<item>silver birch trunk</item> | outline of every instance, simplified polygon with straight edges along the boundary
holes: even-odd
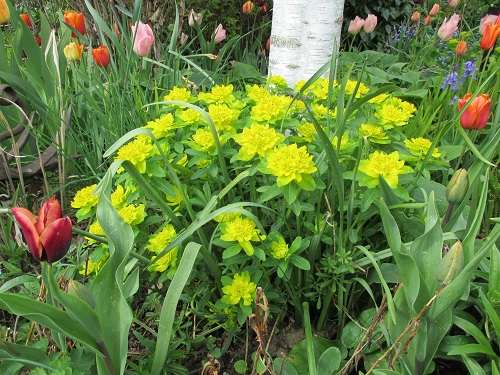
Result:
[[[344,0],[274,0],[269,63],[269,75],[279,75],[285,78],[289,86],[293,87],[298,81],[309,79],[322,66],[331,59],[333,52],[338,53],[343,18]]]

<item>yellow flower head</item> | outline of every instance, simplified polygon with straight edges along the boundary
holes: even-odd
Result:
[[[191,96],[191,92],[188,89],[180,87],[174,87],[164,98],[165,101],[170,100],[180,101],[187,102],[192,102],[196,99]]]
[[[127,199],[130,192],[131,191],[127,190],[126,192],[122,185],[117,185],[115,190],[111,195],[111,199],[112,205],[116,208],[120,208],[125,204]]]
[[[306,123],[303,123],[297,127],[297,130],[304,139],[309,142],[313,142],[314,140],[313,134],[317,134],[316,128],[315,128],[313,123],[309,122],[304,122]]]
[[[166,195],[167,205],[175,207],[174,211],[180,209],[184,203],[181,195],[177,187],[174,187],[175,195]],[[186,191],[183,192],[186,193]]]
[[[321,78],[317,79],[312,87],[312,90],[311,90],[315,97],[315,101],[324,100],[328,99],[329,87],[329,79],[327,78]],[[333,87],[335,87],[335,81]]]
[[[128,143],[120,148],[117,153],[115,160],[127,160],[131,162],[137,169],[140,173],[144,173],[146,170],[146,160],[152,155],[155,148],[152,144],[144,142],[142,139],[137,139]]]
[[[96,221],[90,225],[88,230],[90,234],[92,234],[100,236],[105,237],[105,232],[97,221]],[[91,245],[97,242],[97,241],[89,237],[85,237],[87,240],[88,245]]]
[[[95,253],[94,252],[88,260],[87,265],[83,265],[82,269],[78,272],[84,276],[86,272],[87,275],[95,274],[99,274],[98,273],[105,263],[109,258],[109,252],[107,251],[105,252],[100,254],[99,258],[97,259],[93,259]]]
[[[294,144],[278,148],[267,157],[267,166],[265,172],[273,174],[277,177],[277,185],[280,187],[288,184],[293,181],[297,182],[302,187],[300,183],[306,178],[311,178],[311,174],[317,171],[312,160],[313,157],[307,151],[306,146],[298,148],[297,144]]]
[[[213,87],[210,93],[199,93],[198,99],[207,103],[225,103],[227,104],[235,100],[235,96],[233,95],[234,85],[230,84],[226,86],[217,85]]]
[[[238,144],[242,146],[238,154],[238,158],[243,161],[251,160],[257,154],[261,157],[263,157],[270,153],[273,149],[285,139],[285,136],[279,133],[274,129],[270,128],[268,124],[264,125],[257,123],[252,123],[250,127],[243,129],[242,133],[238,134],[233,137]]]
[[[278,75],[274,76],[270,76],[268,79],[268,84],[273,85],[277,86],[275,87],[280,87],[285,88],[287,87],[287,83],[284,77],[280,76],[281,75]]]
[[[376,104],[380,104],[386,100],[388,96],[387,94],[379,94],[379,95],[369,100],[370,103]]]
[[[354,89],[355,89],[358,82],[353,80],[348,80],[346,83],[345,90],[345,94],[347,95],[351,95],[354,93]],[[356,92],[355,98],[359,98],[369,92],[369,88],[362,83],[360,81],[358,89]]]
[[[312,111],[317,118],[325,118],[328,116],[332,118],[336,118],[337,114],[337,107],[335,107],[333,111],[328,109],[328,107],[322,104],[313,104],[311,107]]]
[[[283,118],[289,105],[290,105],[292,98],[285,96],[275,95],[271,95],[261,100],[259,100],[256,104],[251,110],[251,119],[256,121],[273,123]]]
[[[271,95],[269,91],[264,87],[255,84],[252,86],[246,85],[247,97],[256,102],[263,100],[264,100]]]
[[[149,121],[145,128],[151,129],[152,132],[155,138],[159,140],[166,137],[172,133],[178,126],[174,125],[174,119],[173,114],[169,113],[153,121]]]
[[[362,124],[359,129],[360,136],[367,138],[369,142],[381,144],[387,144],[391,142],[389,138],[382,127],[377,125],[371,124]]]
[[[409,149],[410,153],[420,159],[424,159],[430,148],[433,142],[425,138],[419,137],[417,138],[413,138],[404,140],[405,145]],[[432,152],[431,156],[435,158],[439,158],[441,156],[441,152],[435,147]]]
[[[169,267],[174,266],[177,258],[177,248],[174,248],[166,254],[160,258],[159,259],[156,255],[152,257],[152,263],[147,267],[148,271],[153,272],[163,272],[169,268]]]
[[[229,222],[224,222],[221,226],[221,232],[223,233],[220,239],[227,242],[237,241],[239,244],[249,256],[253,255],[254,249],[250,241],[260,241],[266,236],[259,236],[260,230],[256,228],[256,224],[251,219],[240,216]]]
[[[399,175],[402,174],[411,173],[412,171],[411,167],[405,166],[403,161],[399,160],[399,153],[396,151],[390,154],[386,154],[381,152],[375,151],[374,153],[370,154],[368,159],[361,160],[358,170],[365,175],[359,181],[360,186],[366,186],[369,188],[373,188],[379,185],[379,174],[383,177],[390,187],[394,189],[398,186],[399,180]]]
[[[200,129],[202,128],[196,130],[195,134],[191,137],[191,141],[187,142],[192,148],[199,151],[203,151],[209,154],[214,154],[216,150],[216,145],[214,136],[210,129]],[[220,142],[223,143],[218,135],[218,137]]]
[[[214,123],[216,129],[225,133],[234,132],[234,122],[238,119],[240,112],[239,110],[230,108],[225,104],[210,104],[208,110],[208,114],[212,119]]]
[[[177,234],[174,227],[170,224],[166,224],[158,233],[152,235],[149,240],[145,248],[150,251],[154,253],[158,254],[164,250],[176,236]]]
[[[84,215],[88,213],[92,208],[96,206],[98,201],[99,195],[93,195],[93,191],[97,186],[97,184],[93,184],[93,185],[85,187],[78,191],[75,195],[71,203],[71,207],[79,209],[79,215]]]
[[[296,91],[300,91],[303,88],[306,83],[306,80],[302,80],[298,81],[294,86],[294,88]]]
[[[201,114],[197,111],[195,109],[189,108],[179,113],[177,117],[187,124],[197,124],[201,119]]]
[[[237,305],[242,299],[245,306],[249,306],[254,298],[256,288],[256,284],[250,281],[250,275],[248,271],[244,271],[240,274],[236,273],[233,278],[230,285],[227,285],[222,288],[224,295],[221,300],[225,303],[232,305]]]
[[[146,215],[145,210],[145,205],[143,204],[136,206],[133,203],[124,207],[118,211],[119,215],[130,225],[137,225],[141,223],[144,219]]]
[[[278,259],[284,259],[288,257],[289,255],[289,247],[282,236],[278,236],[276,241],[272,242],[271,245],[271,254],[273,258]]]

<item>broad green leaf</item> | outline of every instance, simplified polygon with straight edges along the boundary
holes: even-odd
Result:
[[[317,373],[323,375],[330,375],[334,373],[340,367],[341,357],[340,350],[335,347],[331,347],[326,350],[323,353],[320,357],[318,361],[317,368]]]

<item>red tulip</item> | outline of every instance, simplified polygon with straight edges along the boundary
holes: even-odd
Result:
[[[266,4],[264,4],[264,5],[260,7],[260,15],[263,16],[267,14],[268,10],[268,8]]]
[[[53,197],[44,203],[38,214],[38,220],[29,210],[19,207],[10,208],[16,220],[20,225],[24,238],[33,257],[39,261],[45,261],[52,263],[62,259],[68,251],[71,244],[72,236],[72,225],[71,220],[67,217],[63,218],[60,203]]]
[[[85,34],[85,19],[83,14],[81,13],[76,12],[72,11],[66,11],[64,14],[64,22],[65,22],[70,25],[75,29],[81,34]],[[74,38],[78,37],[73,31],[72,33],[72,37]]]
[[[35,36],[35,39],[38,45],[41,46],[42,41],[41,40],[38,36]]]
[[[31,20],[28,14],[20,14],[20,18],[24,21],[27,26],[30,27],[32,26]]]
[[[493,47],[497,39],[500,34],[500,16],[499,16],[496,21],[495,23],[489,23],[491,22],[486,23],[483,36],[482,37],[480,44],[481,49],[486,50],[488,50]]]
[[[101,46],[92,50],[92,55],[97,66],[106,67],[109,65],[110,60],[110,56],[108,50],[106,46]]]
[[[462,114],[460,118],[460,123],[463,129],[470,129],[481,130],[485,127],[488,120],[490,110],[491,102],[489,95],[485,94],[480,94],[475,97]],[[472,94],[468,93],[462,98],[458,100],[458,110],[461,111],[464,106],[470,101]]]

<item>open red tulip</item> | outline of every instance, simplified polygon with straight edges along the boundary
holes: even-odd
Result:
[[[11,208],[12,213],[19,224],[28,247],[34,258],[40,261],[45,261],[52,263],[62,259],[68,251],[71,244],[72,236],[72,225],[71,220],[67,217],[63,218],[60,203],[53,197],[44,203],[38,214],[38,219],[28,210],[24,208],[18,207]]]

